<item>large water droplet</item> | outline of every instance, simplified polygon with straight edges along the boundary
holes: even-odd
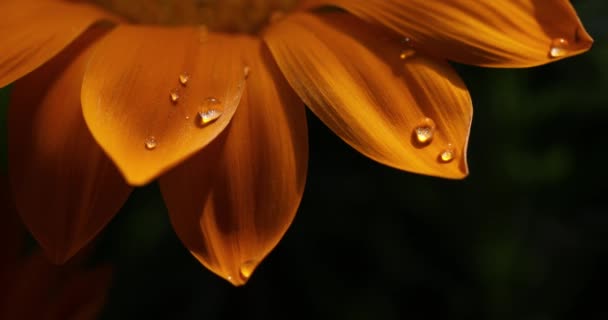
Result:
[[[199,123],[202,127],[220,118],[223,114],[222,106],[220,101],[216,98],[210,97],[205,100],[202,106],[202,110],[198,114],[199,119]]]
[[[252,274],[255,269],[257,265],[256,261],[252,260],[250,260],[241,264],[240,269],[240,273],[241,277],[245,280],[248,280]]]
[[[425,118],[414,130],[415,137],[417,142],[424,144],[430,143],[434,135],[436,125],[434,121],[429,118]]]
[[[444,163],[448,163],[452,161],[455,157],[455,150],[452,144],[448,144],[446,148],[443,150],[441,152],[439,156],[439,160]]]
[[[190,75],[187,73],[183,73],[179,75],[179,80],[180,84],[185,85],[183,86],[187,85],[187,84],[190,79]]]
[[[558,58],[567,55],[568,51],[568,46],[569,44],[567,40],[563,38],[557,38],[552,41],[549,53],[550,58]]]
[[[406,49],[402,50],[399,57],[401,58],[399,59],[405,60],[415,55],[416,53],[416,51],[412,49]]]
[[[146,138],[145,143],[145,148],[148,150],[154,150],[158,145],[158,143],[155,137],[153,136],[149,136],[151,137]]]

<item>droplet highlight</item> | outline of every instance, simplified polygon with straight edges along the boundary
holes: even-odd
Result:
[[[414,130],[414,134],[417,142],[421,144],[425,144],[430,143],[434,136],[435,132],[435,128],[436,126],[434,121],[430,118],[425,118]]]
[[[255,269],[257,265],[256,261],[252,260],[251,260],[244,262],[240,267],[240,275],[243,279],[244,280],[248,280],[251,276]]]
[[[563,38],[557,38],[552,41],[549,53],[550,58],[557,58],[565,56],[568,52],[568,48],[569,44],[567,40]]]
[[[203,104],[202,109],[198,114],[199,121],[199,125],[204,126],[219,119],[223,114],[222,106],[220,101],[216,98],[211,97],[206,99]]]
[[[448,163],[452,161],[455,157],[455,150],[452,144],[448,144],[448,146],[442,151],[441,152],[439,156],[439,160],[444,163]]]
[[[416,51],[412,49],[405,49],[401,51],[400,56],[399,56],[401,60],[405,60],[409,58],[414,56],[416,53]]]
[[[187,73],[183,73],[179,75],[179,81],[181,85],[186,86],[188,82],[190,79],[190,75]]]
[[[245,66],[243,70],[243,74],[245,79],[248,79],[249,75],[250,75],[251,69],[249,66]]]
[[[146,149],[149,150],[155,150],[158,145],[158,143],[155,137],[153,136],[151,136],[146,139],[144,144]]]
[[[179,92],[176,90],[172,90],[170,93],[170,101],[175,104],[177,103],[180,98]]]

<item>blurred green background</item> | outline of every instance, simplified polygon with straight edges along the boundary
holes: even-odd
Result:
[[[603,166],[608,159],[608,3],[603,0],[575,1],[580,16],[596,43],[588,54],[534,69],[504,70],[457,66],[474,99],[475,113],[469,149],[470,177],[463,181],[448,181],[396,171],[368,160],[343,143],[310,113],[310,159],[308,181],[301,208],[290,230],[245,287],[235,288],[204,269],[181,244],[172,229],[156,184],[138,190],[98,239],[95,259],[113,264],[117,273],[101,319],[265,319],[284,318],[391,319],[608,319],[606,292],[608,285],[608,233],[607,174]],[[7,90],[1,90],[0,167],[6,171],[6,120]]]

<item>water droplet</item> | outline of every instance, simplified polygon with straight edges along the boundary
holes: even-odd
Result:
[[[185,119],[188,120],[190,119],[190,116],[186,116]]]
[[[401,42],[401,44],[411,47],[413,46],[413,42],[411,38],[407,37],[403,37],[400,42]]]
[[[250,74],[251,70],[251,68],[249,66],[245,66],[243,70],[245,80],[246,78],[247,80]]]
[[[433,120],[429,118],[425,118],[420,125],[419,125],[414,129],[414,133],[417,141],[422,144],[424,144],[429,143],[432,139],[434,135],[436,125],[435,124]]]
[[[209,33],[208,27],[205,25],[200,25],[199,28],[199,43],[203,43],[207,42]]]
[[[222,107],[220,102],[217,98],[210,97],[205,100],[202,107],[202,111],[198,113],[199,120],[202,127],[220,118],[223,114]]]
[[[190,78],[190,75],[187,73],[183,73],[179,75],[179,82],[183,85],[185,86],[188,82]]]
[[[552,41],[552,42],[549,54],[551,58],[557,58],[562,57],[566,55],[568,51],[567,49],[569,44],[567,40],[563,38],[557,38]]]
[[[452,161],[455,157],[455,150],[452,144],[448,144],[446,148],[442,151],[441,152],[439,156],[439,160],[444,163],[447,163]]]
[[[232,281],[233,277],[232,276],[228,276],[227,279],[228,281]]]
[[[180,97],[179,92],[175,89],[170,92],[170,99],[174,104],[177,103]]]
[[[416,53],[416,51],[412,49],[404,49],[400,54],[400,59],[405,60],[415,55]]]
[[[240,269],[240,273],[241,277],[245,280],[249,279],[255,269],[257,265],[256,261],[252,260],[250,260],[241,264]]]
[[[158,145],[156,138],[153,136],[149,136],[145,141],[145,146],[147,150],[154,150]]]

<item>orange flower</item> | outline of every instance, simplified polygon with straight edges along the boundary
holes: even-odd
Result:
[[[64,266],[58,267],[48,262],[40,252],[36,252],[27,256],[23,256],[25,231],[19,221],[6,189],[6,177],[0,177],[0,217],[3,221],[0,225],[0,281],[0,319],[42,319],[55,320],[76,319],[81,320],[96,319],[102,308],[106,294],[110,286],[111,272],[110,267],[100,267],[89,269],[84,269],[79,261],[74,261]]]
[[[158,178],[175,230],[193,255],[208,268],[237,286],[245,283],[255,268],[280,239],[295,216],[304,188],[308,151],[304,104],[349,145],[367,156],[386,165],[416,173],[459,179],[467,175],[466,148],[472,114],[470,94],[447,60],[489,67],[526,67],[548,63],[589,50],[592,42],[567,0],[440,0],[352,0],[130,1],[4,0],[0,5],[5,17],[0,24],[0,87],[15,82],[9,112],[9,158],[12,187],[21,216],[48,254],[57,262],[65,261],[91,239],[120,208],[134,186],[144,185]],[[282,14],[270,14],[277,9],[287,10]],[[337,10],[317,9],[333,5]]]

